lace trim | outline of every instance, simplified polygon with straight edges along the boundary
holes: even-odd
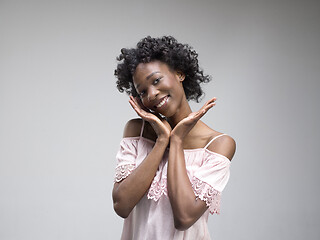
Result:
[[[127,165],[123,165],[116,167],[115,172],[115,177],[114,182],[119,182],[121,181],[130,175],[130,174],[135,168],[135,164],[125,164]]]
[[[220,214],[220,207],[221,193],[215,189],[205,182],[202,181],[195,177],[193,177],[192,186],[193,189],[197,198],[202,200],[206,202],[206,204],[209,208],[210,213],[212,214],[217,213],[215,214]]]
[[[160,179],[162,180],[156,180],[154,179],[151,185],[147,195],[148,199],[151,199],[155,201],[158,201],[159,199],[163,194],[167,196],[167,179],[165,178]]]

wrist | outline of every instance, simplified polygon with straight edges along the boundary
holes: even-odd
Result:
[[[170,139],[170,143],[181,145],[183,144],[183,139],[180,137],[176,135],[171,135]]]
[[[167,146],[169,143],[169,137],[160,136],[156,139],[156,143]]]

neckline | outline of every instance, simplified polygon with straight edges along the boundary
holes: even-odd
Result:
[[[219,156],[226,159],[227,160],[229,161],[227,162],[232,162],[227,157],[223,155],[216,152],[215,152],[203,147],[203,148],[186,149],[183,149],[184,152],[201,151],[208,151],[206,152],[211,153]],[[123,139],[134,139],[139,140],[141,139],[148,142],[155,144],[155,141],[152,140],[142,136],[136,136],[134,137],[123,137]],[[167,149],[169,149],[168,146]]]

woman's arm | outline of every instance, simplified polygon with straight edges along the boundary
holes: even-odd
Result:
[[[215,105],[215,97],[206,103],[198,112],[191,113],[189,116],[178,123],[171,133],[167,179],[168,192],[174,218],[175,227],[180,230],[185,230],[195,223],[198,219],[207,209],[206,203],[199,199],[197,200],[191,184],[187,174],[183,149],[183,140],[201,117],[211,108]],[[233,145],[234,141],[230,136],[230,143],[223,142],[224,147],[220,147],[220,154],[227,156],[233,156],[234,149]]]
[[[164,153],[169,142],[170,133],[169,124],[162,121],[156,116],[154,114],[147,112],[141,108],[137,102],[131,97],[129,102],[140,117],[149,122],[157,134],[157,138],[154,147],[148,155],[136,169],[126,178],[120,182],[114,184],[113,192],[112,193],[115,213],[124,218],[128,217],[131,211],[144,195],[149,188],[155,175]],[[135,121],[129,121],[125,129],[124,136],[131,135],[131,133],[137,129],[141,129],[141,125],[138,127]]]
[[[174,218],[175,227],[180,230],[186,230],[196,222],[208,208],[205,202],[201,200],[196,198],[189,179],[187,174],[184,156],[183,147],[183,142],[181,138],[176,136],[172,136],[170,142],[169,160],[168,167],[168,192],[173,212]],[[223,155],[231,159],[234,153],[235,149],[235,145],[234,140],[230,137],[226,135],[225,139],[217,144],[219,149],[218,153]]]
[[[128,217],[131,211],[144,195],[149,188],[156,173],[158,166],[162,159],[165,150],[168,144],[168,140],[158,138],[152,150],[148,155],[136,169],[126,178],[120,182],[114,184],[113,192],[112,192],[114,207],[115,212],[120,216],[124,218]]]
[[[191,226],[202,214],[206,211],[207,207],[205,202],[201,200],[196,200],[196,198],[189,179],[186,170],[182,141],[180,139],[172,137],[170,141],[170,146],[168,168],[167,176],[168,192],[170,201],[172,208],[174,219],[175,228],[181,230],[185,230]]]

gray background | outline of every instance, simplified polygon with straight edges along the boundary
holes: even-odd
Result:
[[[171,34],[181,42],[190,44],[198,51],[200,64],[205,71],[213,76],[213,81],[203,87],[207,95],[202,102],[213,96],[218,97],[217,106],[205,116],[204,121],[215,129],[229,134],[237,140],[237,152],[232,162],[231,177],[222,197],[221,215],[210,216],[209,225],[213,239],[291,239],[320,239],[319,176],[319,113],[320,35],[320,1],[255,1],[251,0],[179,1],[10,1],[0,0],[0,160],[0,240],[103,239],[118,239],[122,228],[122,219],[113,212],[111,196],[116,154],[126,120],[137,116],[128,104],[128,97],[116,90],[113,72],[116,65],[116,58],[122,47],[133,47],[135,43],[146,35],[159,36]],[[194,111],[202,105],[191,103]]]

